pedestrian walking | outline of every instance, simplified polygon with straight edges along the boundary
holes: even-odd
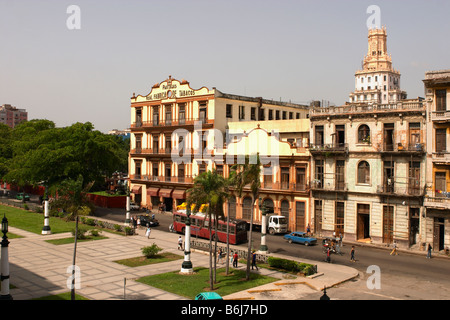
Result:
[[[178,241],[178,250],[183,250],[183,241],[181,236],[179,236]]]
[[[427,254],[426,258],[431,259],[431,256],[432,248],[431,244],[428,244],[427,253]]]
[[[219,248],[218,253],[218,262],[222,261],[223,257],[223,253],[222,248]]]
[[[356,247],[352,246],[351,250],[350,254],[351,252],[351,261],[353,262],[357,261],[355,259],[355,248]]]
[[[150,238],[151,230],[150,226],[147,226],[147,228],[145,236],[149,239]]]
[[[255,266],[256,270],[259,270],[256,264],[256,254],[254,250],[252,253],[252,263],[251,267],[252,265],[252,270],[253,270]]]
[[[237,268],[238,266],[238,254],[236,250],[233,255],[233,267]]]
[[[397,248],[397,243],[398,242],[394,241],[393,246],[393,248],[390,254],[391,255],[398,255]]]
[[[234,257],[233,259],[234,254],[233,256],[233,251],[231,251],[230,258],[230,265],[231,263],[234,267],[233,261],[234,263]]]
[[[331,259],[330,254],[331,256],[331,251],[329,247],[327,248],[326,257],[326,262],[331,263]]]
[[[343,237],[342,233],[339,233],[339,246],[342,247],[343,245]]]
[[[141,222],[139,216],[137,219],[137,228],[139,229],[141,225]]]
[[[310,235],[311,233],[310,225],[308,223],[307,228],[307,235]]]

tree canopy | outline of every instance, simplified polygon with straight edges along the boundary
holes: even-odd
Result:
[[[22,123],[10,131],[0,126],[0,133],[5,132],[6,139],[3,135],[0,139],[6,140],[5,146],[0,147],[0,177],[19,186],[44,184],[48,186],[57,185],[68,179],[77,180],[81,175],[85,184],[95,182],[97,187],[103,185],[105,176],[109,176],[116,171],[127,171],[127,160],[129,148],[129,144],[120,137],[101,133],[100,131],[94,130],[94,126],[90,122],[82,123],[76,123],[67,127],[57,128],[53,122],[48,120],[33,120]]]

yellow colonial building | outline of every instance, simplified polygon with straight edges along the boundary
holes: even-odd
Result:
[[[173,79],[170,75],[169,78],[153,86],[147,95],[132,95],[131,100],[131,148],[129,160],[130,187],[133,199],[143,207],[153,209],[163,202],[168,212],[186,199],[186,190],[191,187],[194,178],[203,172],[214,169],[226,175],[231,165],[227,164],[223,156],[224,148],[232,137],[228,134],[229,124],[233,122],[242,125],[250,123],[254,129],[257,121],[268,121],[306,119],[309,107],[297,104],[270,100],[259,97],[249,97],[223,93],[215,88],[209,89],[205,87],[193,89],[187,81]]]

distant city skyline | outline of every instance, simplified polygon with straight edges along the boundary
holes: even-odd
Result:
[[[28,119],[47,119],[55,122],[57,126],[67,126],[77,122],[92,122],[96,129],[106,133],[113,129],[123,130],[130,126],[130,98],[133,93],[147,95],[154,84],[167,79],[169,75],[178,80],[186,79],[194,90],[204,86],[227,93],[306,104],[313,100],[325,100],[337,105],[344,104],[355,87],[354,75],[367,53],[368,17],[367,8],[372,5],[379,6],[381,25],[387,28],[387,48],[392,57],[393,67],[401,72],[401,89],[407,92],[409,98],[424,97],[423,81],[426,71],[450,69],[448,55],[450,44],[446,39],[450,26],[450,2],[434,0],[424,1],[258,1],[254,0],[242,1],[173,0],[169,2],[153,1],[84,0],[76,1],[34,0],[0,1],[0,37],[2,44],[0,55],[0,105],[9,104],[28,111]],[[73,11],[73,4],[80,12]]]

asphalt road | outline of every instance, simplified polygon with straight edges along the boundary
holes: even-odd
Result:
[[[350,262],[350,245],[345,245],[345,237],[341,255],[332,254],[331,258],[333,263],[350,266],[358,270],[360,275],[358,279],[343,284],[335,288],[329,288],[328,296],[337,299],[367,300],[380,299],[387,300],[405,299],[446,300],[450,299],[450,259],[440,258],[427,259],[422,255],[400,252],[399,256],[390,256],[390,250],[361,246],[356,246],[356,262]],[[325,260],[325,255],[322,251],[322,245],[308,246],[297,244],[290,244],[284,240],[282,235],[267,235],[266,242],[270,252],[278,253],[317,261]],[[120,222],[125,221],[125,210],[119,209],[99,209],[95,212],[97,216]],[[368,266],[377,266],[379,271],[381,288],[377,289],[369,289],[367,283],[371,279],[372,271],[368,270]],[[157,229],[169,232],[168,228],[172,221],[172,216],[168,214],[155,214],[160,223]],[[260,232],[253,232],[253,248],[258,249],[260,245],[261,236]],[[245,248],[248,244],[240,244]],[[137,211],[130,214],[137,214]]]

